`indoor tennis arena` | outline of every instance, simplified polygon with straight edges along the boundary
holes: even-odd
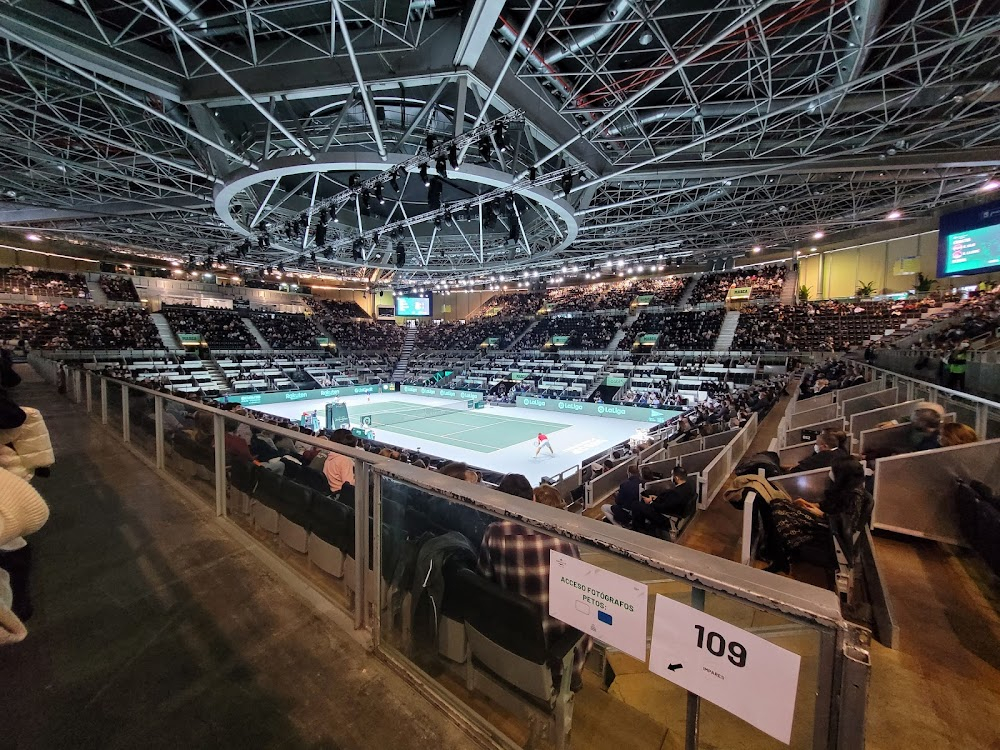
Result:
[[[427,750],[795,750],[1000,749],[1000,0],[384,0],[2,0],[0,13],[0,750]]]

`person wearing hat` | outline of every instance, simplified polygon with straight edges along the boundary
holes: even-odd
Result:
[[[29,483],[6,470],[0,468],[0,546],[40,529],[48,519],[49,510],[41,496]],[[0,645],[22,641],[28,632],[23,624],[18,580],[10,578],[7,570],[0,568]]]

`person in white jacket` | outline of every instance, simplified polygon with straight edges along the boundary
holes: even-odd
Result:
[[[0,545],[34,532],[41,528],[47,520],[49,515],[48,507],[40,495],[29,483],[6,470],[0,468]],[[7,571],[0,569],[0,646],[19,642],[26,637],[27,631],[21,619],[12,611],[13,596]]]
[[[39,411],[29,407],[20,408],[4,394],[0,394],[0,467],[22,480],[30,481],[38,470],[46,469],[54,463],[54,456],[48,431]],[[21,620],[26,621],[31,617],[32,609],[29,584],[31,563],[31,549],[21,535],[14,535],[10,538],[0,541],[0,567],[9,579],[8,584],[13,591],[13,610]]]
[[[26,417],[19,426],[0,430],[0,467],[8,470],[23,479],[30,481],[37,469],[49,467],[54,464],[55,459],[48,430],[40,411],[30,407],[19,407]],[[5,422],[0,416],[0,429],[14,422]]]

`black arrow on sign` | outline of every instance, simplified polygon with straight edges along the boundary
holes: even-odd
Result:
[[[675,671],[681,668],[682,668],[683,665],[678,663],[679,664],[669,664],[667,668],[668,668],[669,671]]]

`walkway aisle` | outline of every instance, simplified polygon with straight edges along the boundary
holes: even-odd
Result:
[[[872,680],[869,699],[868,742],[869,748],[960,748],[964,750],[998,750],[1000,746],[1000,582],[982,560],[969,551],[938,543],[881,533],[874,539],[900,628],[900,647],[894,651],[872,643]]]
[[[331,748],[465,748],[473,744],[394,673],[259,566],[248,552],[206,520],[203,512],[180,499],[149,470],[49,386],[25,381],[14,394],[18,402],[42,408],[53,437],[57,459],[51,478],[35,480],[52,509],[49,524],[33,538],[35,611],[25,643],[0,649],[0,750],[207,748]]]

